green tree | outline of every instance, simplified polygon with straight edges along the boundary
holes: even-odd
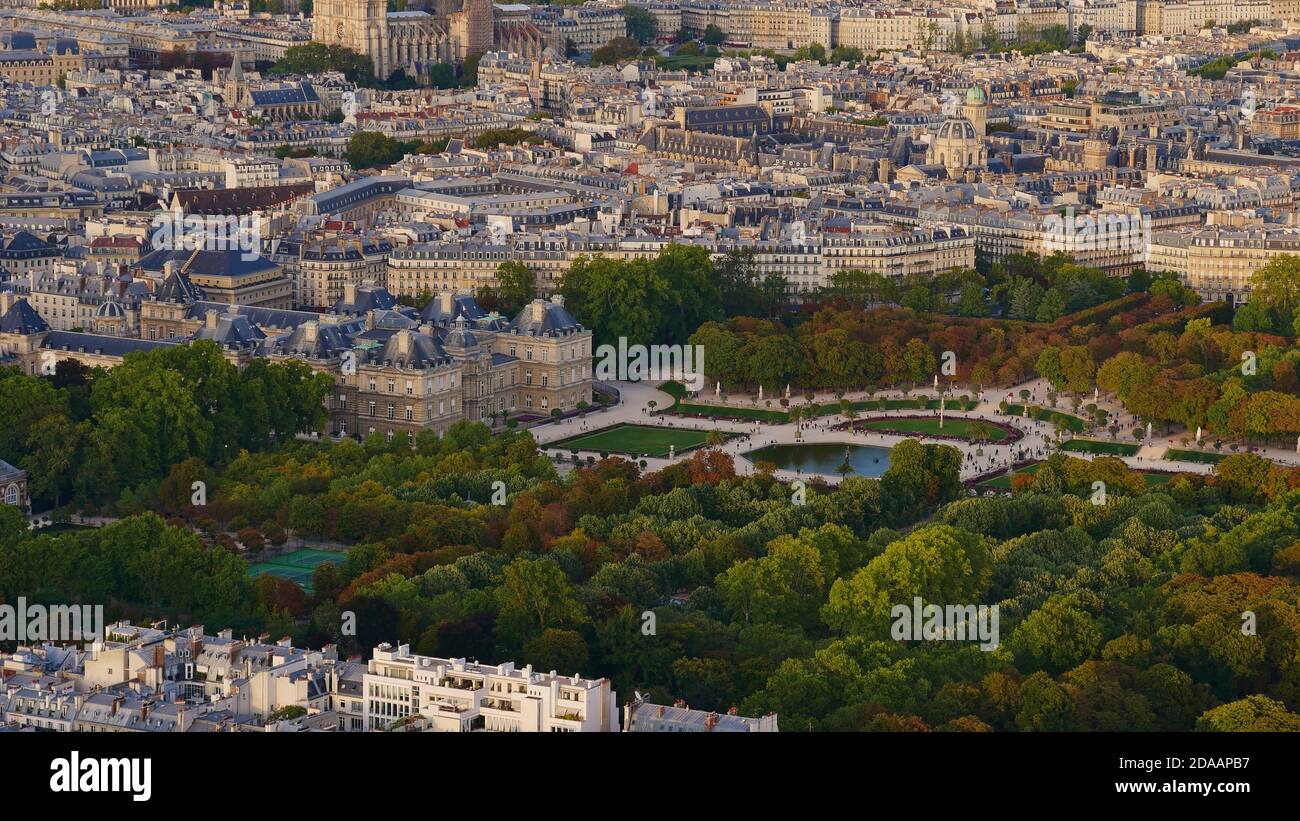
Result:
[[[524,660],[538,670],[554,670],[563,674],[580,673],[587,668],[590,652],[586,641],[578,631],[553,628],[547,628],[539,635],[524,644]]]
[[[1251,278],[1251,302],[1258,302],[1263,306],[1276,312],[1283,327],[1290,327],[1298,304],[1300,304],[1300,256],[1289,254],[1281,254],[1274,257],[1254,272]]]
[[[910,607],[915,597],[921,597],[925,603],[943,605],[976,602],[989,586],[993,559],[981,536],[945,525],[922,528],[890,544],[884,552],[850,577],[837,580],[831,587],[828,602],[822,610],[822,618],[833,630],[883,639],[889,635],[896,605],[903,603]]]
[[[657,35],[657,22],[650,12],[640,7],[629,4],[622,7],[622,11],[626,24],[628,35],[638,43],[644,45],[652,43]]]
[[[485,287],[479,290],[479,299],[486,308],[497,310],[505,316],[513,316],[537,296],[536,274],[519,260],[509,260],[499,264],[496,273],[497,285],[493,288]]]
[[[522,557],[503,568],[501,585],[496,589],[496,597],[499,608],[497,627],[500,639],[516,651],[522,650],[530,639],[541,636],[547,628],[564,629],[582,623],[586,618],[582,607],[574,597],[572,588],[562,569],[552,559],[530,559]]]

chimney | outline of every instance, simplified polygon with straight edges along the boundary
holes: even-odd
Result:
[[[564,303],[564,298],[562,294],[556,293],[550,297],[551,303],[558,306],[563,307]]]
[[[356,287],[355,283],[345,283],[344,288],[344,296],[343,300],[345,307],[349,307],[355,304],[356,300]]]
[[[219,314],[217,310],[213,309],[210,309],[205,312],[205,326],[210,329],[215,329],[218,324]]]
[[[412,346],[412,335],[410,330],[401,330],[396,334],[397,342],[397,348],[398,352],[405,355],[410,353]]]
[[[319,323],[313,320],[303,323],[303,336],[305,341],[313,343],[317,340],[318,335]]]
[[[443,314],[448,315],[452,312],[454,304],[454,294],[451,292],[441,292],[438,296],[438,302],[440,310]]]
[[[6,315],[16,302],[18,297],[12,291],[4,291],[0,293],[0,316]]]
[[[176,261],[169,259],[163,263],[163,276],[164,280],[168,278],[177,271]]]
[[[533,322],[540,322],[544,320],[546,304],[543,300],[538,299],[533,301],[531,304],[531,314]]]

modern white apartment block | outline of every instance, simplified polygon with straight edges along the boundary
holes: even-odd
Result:
[[[616,732],[619,728],[616,695],[609,680],[535,672],[530,665],[520,669],[511,662],[494,665],[412,654],[407,643],[394,647],[387,643],[377,646],[362,678],[364,729],[380,730],[410,725],[434,731],[455,732]]]

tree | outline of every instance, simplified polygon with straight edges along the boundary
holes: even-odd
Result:
[[[480,289],[479,297],[485,308],[494,309],[506,316],[513,316],[537,296],[536,274],[519,260],[509,260],[499,264],[496,273],[497,284],[495,288],[485,287]]]
[[[1016,629],[1008,643],[1021,669],[1043,670],[1055,674],[1074,667],[1092,656],[1100,646],[1102,636],[1093,618],[1068,598],[1054,597],[1029,615]]]
[[[626,24],[628,35],[638,43],[644,45],[652,43],[657,35],[657,22],[650,12],[640,7],[629,4],[622,7],[622,11]]]
[[[477,86],[477,77],[478,65],[483,53],[472,53],[467,55],[461,69],[460,86],[467,88],[471,88]]]
[[[1290,327],[1297,307],[1300,303],[1300,256],[1289,254],[1279,254],[1255,271],[1251,278],[1251,302],[1257,301],[1276,312],[1283,327]]]
[[[456,88],[458,84],[455,74],[454,66],[446,63],[437,63],[430,66],[428,73],[428,78],[430,83],[433,88],[442,89],[451,89]]]
[[[715,24],[708,24],[703,34],[702,39],[706,45],[715,46],[721,45],[726,40],[726,35],[724,31]]]
[[[346,158],[353,168],[360,169],[391,165],[401,160],[405,153],[405,144],[394,139],[380,132],[366,131],[358,131],[351,136],[345,154]]]
[[[831,587],[828,602],[822,610],[822,618],[831,628],[841,632],[883,639],[889,635],[894,605],[905,603],[910,607],[915,597],[921,597],[924,603],[943,605],[976,602],[986,589],[991,577],[992,557],[982,537],[947,525],[922,528],[890,544],[884,552],[850,577],[837,580]]]
[[[815,61],[824,64],[826,63],[827,55],[825,46],[820,43],[812,42],[807,45],[801,47],[794,52],[793,59],[796,61]]]
[[[81,439],[85,434],[84,429],[60,413],[44,415],[31,425],[27,441],[28,457],[20,463],[28,470],[30,494],[48,500],[57,508],[72,483],[74,466]]]
[[[563,674],[580,673],[587,668],[590,653],[587,643],[578,632],[571,630],[548,628],[525,644],[523,656],[524,660],[539,670],[554,670]]]
[[[530,639],[541,636],[547,628],[566,628],[583,622],[586,615],[574,596],[569,582],[560,566],[550,559],[530,559],[521,557],[504,568],[502,581],[495,594],[500,609],[498,617],[498,634],[507,645],[521,651]]]
[[[1225,704],[1207,711],[1197,720],[1195,730],[1200,732],[1300,732],[1300,716],[1287,710],[1285,704],[1261,695],[1250,695],[1245,698]]]
[[[271,69],[270,73],[280,75],[299,75],[316,74],[332,71],[342,72],[348,81],[367,86],[374,86],[373,63],[368,56],[343,46],[312,42],[305,45],[289,47]]]
[[[593,51],[590,62],[592,66],[607,65],[614,65],[634,59],[641,53],[641,47],[637,40],[630,37],[617,37]]]
[[[826,581],[821,554],[812,545],[791,536],[784,536],[768,544],[768,556],[736,563],[717,579],[718,590],[727,608],[746,624],[766,621],[810,627],[815,625],[818,607],[823,599]]]

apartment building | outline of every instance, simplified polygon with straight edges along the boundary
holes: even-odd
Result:
[[[395,646],[385,643],[376,647],[361,680],[364,725],[367,730],[381,730],[418,721],[427,730],[445,732],[615,732],[619,729],[616,696],[608,679],[588,679],[578,675],[535,672],[530,664],[520,669],[512,662],[493,665],[412,654],[408,644]]]
[[[302,238],[291,237],[276,243],[268,257],[282,268],[284,273],[294,284],[294,305],[305,308],[328,308],[344,296],[344,286],[367,282],[383,284],[387,273],[387,257],[392,251],[392,243],[380,237],[346,234]]]
[[[777,714],[773,713],[754,718],[740,716],[734,707],[725,713],[689,709],[684,702],[678,701],[672,706],[650,703],[638,692],[635,698],[624,705],[623,732],[675,732],[716,733],[733,732],[747,733],[754,732],[778,732]]]
[[[1300,230],[1293,228],[1249,228],[1239,229],[1211,226],[1193,231],[1156,233],[1153,237],[1147,268],[1154,271],[1169,271],[1177,274],[1185,285],[1194,289],[1206,301],[1224,301],[1234,304],[1249,303],[1253,273],[1272,259],[1280,254],[1300,255]]]

